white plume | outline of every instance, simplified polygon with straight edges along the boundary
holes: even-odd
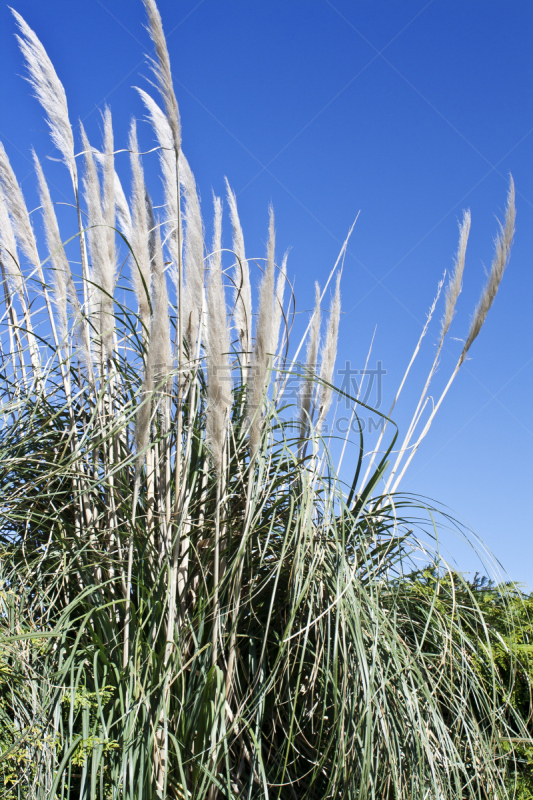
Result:
[[[222,205],[220,198],[215,197],[214,233],[207,291],[208,324],[206,348],[207,352],[208,402],[206,417],[206,431],[216,469],[220,474],[229,411],[232,403],[231,378],[229,363],[230,337],[227,321],[227,314],[224,289],[222,277],[221,247]]]
[[[86,135],[83,126],[81,126],[82,141],[85,154],[86,169],[84,179],[84,188],[89,220],[89,228],[87,232],[92,265],[90,274],[91,288],[91,310],[97,313],[99,319],[98,326],[99,333],[103,338],[105,349],[109,353],[112,347],[112,337],[114,330],[113,307],[113,297],[116,265],[110,258],[110,253],[108,229],[102,206],[101,191],[93,152]]]
[[[74,154],[74,143],[71,125],[69,119],[66,95],[62,84],[42,44],[33,31],[27,24],[20,14],[12,10],[22,35],[17,38],[26,62],[29,73],[29,80],[39,101],[44,108],[53,143],[62,154],[64,162],[69,170],[74,187],[77,192],[77,172]]]
[[[193,349],[198,333],[198,329],[203,301],[204,275],[204,239],[200,205],[194,177],[189,165],[184,155],[180,152],[180,179],[185,193],[185,205],[183,217],[184,223],[184,283],[184,331]]]
[[[115,210],[115,188],[116,176],[114,166],[114,140],[112,126],[112,121],[110,109],[106,106],[103,113],[104,125],[104,156],[102,160],[103,184],[103,197],[102,201],[104,218],[106,226],[106,235],[108,243],[109,263],[114,265],[116,260],[115,251],[115,227],[116,223]]]
[[[514,182],[511,176],[507,200],[507,204],[504,224],[500,226],[500,233],[495,242],[495,253],[486,285],[476,308],[464,348],[461,357],[462,362],[481,329],[493,303],[509,260],[514,233],[514,227],[516,215]]]
[[[441,343],[450,327],[455,311],[457,300],[462,289],[462,280],[465,263],[466,250],[471,223],[471,215],[469,211],[465,211],[463,215],[463,220],[460,226],[460,232],[459,243],[454,265],[454,269],[446,289],[445,300],[445,310],[442,322],[441,331]]]
[[[324,383],[320,388],[319,403],[319,418],[317,427],[320,427],[330,407],[332,395],[332,387],[324,384],[332,384],[334,367],[336,358],[341,307],[340,290],[340,283],[341,275],[340,271],[337,277],[335,291],[330,308],[328,325],[325,339],[321,355],[321,367],[320,378]]]
[[[21,292],[23,283],[22,274],[20,268],[16,242],[12,224],[9,216],[7,201],[2,187],[0,184],[0,253],[6,272],[9,288],[12,293]]]
[[[132,231],[130,241],[135,257],[131,267],[133,287],[137,298],[141,319],[144,325],[148,327],[149,321],[150,264],[149,243],[149,232],[146,204],[146,191],[142,164],[139,152],[135,119],[131,124],[129,140],[130,159],[132,174]]]
[[[0,141],[0,182],[2,186],[8,207],[16,238],[26,257],[35,268],[41,266],[34,233],[29,214],[27,210],[23,195],[2,143]]]
[[[133,224],[129,206],[119,177],[115,171],[114,180],[114,192],[117,223],[119,229],[130,244],[131,244],[133,236]]]
[[[256,452],[259,445],[262,426],[262,417],[261,408],[266,384],[272,338],[273,304],[275,269],[274,257],[275,245],[274,212],[270,206],[269,237],[267,248],[267,262],[259,292],[259,306],[254,349],[252,357],[252,368],[248,391],[248,416],[250,427],[249,439],[252,456]]]
[[[181,149],[181,126],[178,106],[173,86],[168,50],[159,11],[154,0],[144,0],[149,22],[149,32],[156,49],[157,62],[151,59],[152,67],[158,81],[160,93],[164,103],[167,117],[172,133],[173,143],[176,153]]]
[[[315,283],[315,306],[310,326],[306,355],[306,364],[305,375],[301,391],[300,404],[301,408],[300,427],[300,434],[302,439],[305,438],[310,422],[312,415],[312,403],[315,386],[314,375],[316,374],[317,366],[319,343],[319,336],[321,320],[320,299],[320,289],[318,283]]]
[[[54,207],[51,198],[49,189],[40,163],[35,153],[33,153],[35,166],[39,187],[39,192],[43,215],[45,234],[52,267],[55,303],[57,307],[61,330],[61,338],[65,338],[67,326],[67,297],[73,307],[78,318],[80,314],[79,304],[68,260],[62,242],[60,232]]]
[[[278,347],[280,326],[283,314],[284,293],[285,289],[288,253],[285,253],[277,280],[276,285],[273,313],[272,330],[272,337],[271,352],[276,356]]]
[[[166,245],[168,249],[172,263],[170,273],[175,285],[178,286],[178,266],[181,255],[179,250],[178,229],[178,218],[179,214],[178,201],[177,169],[172,132],[166,116],[154,100],[144,90],[137,88],[139,93],[148,111],[151,123],[161,149],[159,155],[164,187],[166,212],[164,220]]]
[[[163,422],[167,423],[167,415],[168,397],[166,393],[167,384],[166,380],[172,367],[171,355],[170,325],[168,296],[159,223],[154,219],[152,207],[147,194],[147,212],[150,229],[151,286],[152,290],[151,294],[152,314],[150,330],[150,338],[147,357],[147,370],[160,395],[160,406]]]
[[[248,263],[245,254],[244,239],[237,208],[236,196],[226,178],[227,196],[233,232],[233,248],[236,259],[234,274],[234,320],[238,335],[240,339],[243,353],[242,358],[245,367],[248,359],[247,354],[251,348],[252,308],[251,287]]]

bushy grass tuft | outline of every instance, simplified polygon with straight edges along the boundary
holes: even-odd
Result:
[[[79,228],[61,233],[43,170],[36,160],[45,244],[38,246],[24,199],[3,148],[0,152],[0,258],[4,295],[1,323],[0,528],[0,773],[6,799],[281,798],[425,799],[506,797],[513,738],[528,736],[513,694],[516,655],[468,586],[424,545],[451,519],[426,503],[398,493],[398,483],[433,419],[422,416],[437,357],[392,470],[388,466],[397,439],[392,421],[384,416],[384,453],[365,454],[363,437],[353,446],[354,475],[342,482],[321,431],[336,389],[331,385],[341,309],[338,279],[321,347],[319,310],[327,287],[342,263],[346,243],[323,289],[302,342],[293,349],[290,339],[294,302],[284,260],[278,266],[272,209],[256,309],[252,301],[258,262],[246,259],[235,194],[227,187],[234,248],[222,250],[222,201],[215,197],[214,240],[207,246],[194,176],[181,150],[181,127],[160,16],[153,0],[145,0],[157,58],[154,67],[162,104],[142,92],[159,146],[165,204],[156,209],[146,188],[134,124],[130,136],[132,191],[128,202],[115,172],[111,111],[104,111],[104,146],[96,151],[82,130],[83,153],[76,157],[64,90],[38,38],[17,14],[22,48],[34,87],[72,182]],[[491,306],[508,259],[514,227],[513,187],[493,267],[463,352],[438,408]],[[464,217],[455,269],[448,285],[441,341],[448,332],[460,288],[470,218]],[[296,378],[301,388],[296,402],[286,388]],[[73,238],[79,247],[78,266],[71,257]],[[342,397],[352,403],[355,421],[361,399]],[[303,367],[296,361],[305,345],[308,359]],[[421,578],[420,561],[431,564]]]

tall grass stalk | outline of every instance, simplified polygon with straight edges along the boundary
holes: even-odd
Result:
[[[181,126],[161,19],[154,0],[144,0],[156,56],[152,63],[163,107],[140,89],[159,146],[164,202],[156,208],[147,190],[135,121],[129,135],[131,187],[129,204],[116,173],[111,111],[104,109],[102,147],[96,150],[81,128],[81,154],[76,157],[64,89],[37,36],[15,11],[30,79],[72,182],[78,229],[61,231],[43,166],[34,157],[43,227],[30,215],[4,148],[0,147],[0,263],[4,293],[1,321],[0,534],[0,767],[6,799],[283,798],[504,798],[511,739],[525,732],[510,703],[513,674],[500,674],[494,652],[496,637],[476,603],[451,615],[455,590],[469,591],[430,548],[441,526],[458,528],[446,514],[398,493],[398,486],[491,307],[509,257],[514,225],[513,185],[493,266],[460,358],[438,402],[423,423],[427,391],[452,320],[461,282],[470,217],[465,215],[455,269],[448,285],[439,350],[392,471],[386,471],[397,440],[392,421],[385,417],[383,453],[365,453],[362,435],[353,450],[351,479],[335,473],[324,429],[332,400],[351,400],[355,419],[362,402],[334,390],[334,369],[341,312],[339,279],[348,239],[327,279],[300,344],[290,350],[292,294],[287,300],[287,256],[277,265],[273,210],[270,214],[267,253],[254,307],[255,272],[249,266],[234,191],[226,186],[233,249],[223,248],[223,202],[215,197],[214,239],[207,247],[195,179],[181,148]],[[422,559],[434,565],[432,590],[414,602],[410,577]],[[321,351],[321,304],[332,278],[337,277]],[[400,388],[401,392],[442,293],[442,283]],[[70,258],[72,238],[79,240],[81,267]],[[290,381],[301,380],[296,401],[289,394]],[[303,374],[297,362],[303,347],[308,352]],[[117,267],[126,258],[130,273]]]

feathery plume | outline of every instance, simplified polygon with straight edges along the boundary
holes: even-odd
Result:
[[[249,438],[252,455],[256,452],[259,445],[262,425],[261,405],[266,382],[272,338],[273,303],[275,272],[275,265],[274,261],[275,243],[274,212],[271,206],[269,212],[269,238],[267,248],[267,262],[259,292],[258,318],[257,323],[254,349],[252,359],[252,372],[249,383],[248,398],[248,416],[250,427]]]
[[[166,411],[167,399],[164,394],[165,386],[162,382],[168,374],[171,363],[170,324],[168,309],[168,297],[164,267],[160,228],[154,217],[152,204],[147,191],[145,195],[146,217],[149,229],[149,252],[152,276],[152,314],[142,387],[141,404],[137,411],[135,430],[135,435],[137,454],[137,469],[139,468],[143,458],[142,454],[148,444],[154,386],[157,386],[158,393],[164,393],[160,406],[162,422],[165,426],[169,419]]]
[[[12,168],[2,143],[0,141],[0,182],[3,188],[16,238],[23,252],[34,267],[40,267],[40,261],[33,229],[21,189]]]
[[[206,348],[207,352],[208,402],[206,417],[206,433],[215,466],[219,475],[222,467],[222,459],[228,415],[231,405],[231,392],[229,358],[230,344],[224,288],[222,279],[221,250],[222,204],[220,198],[215,197],[214,233],[207,291],[208,322]]]
[[[144,459],[144,453],[149,441],[152,401],[153,383],[149,361],[150,346],[149,345],[141,391],[140,404],[137,409],[136,414],[135,425],[136,465],[138,471]]]
[[[23,283],[22,274],[20,268],[16,242],[14,231],[8,211],[8,206],[2,185],[0,183],[0,253],[3,260],[8,282],[9,289],[13,293],[21,293]]]
[[[101,161],[103,177],[103,195],[102,200],[103,214],[106,226],[106,236],[108,244],[108,257],[110,265],[115,265],[116,260],[115,251],[115,227],[116,223],[115,210],[115,186],[116,178],[114,166],[114,142],[111,113],[110,108],[106,105],[103,116],[104,124],[104,153]]]
[[[144,0],[149,22],[149,32],[156,49],[157,61],[150,60],[159,85],[159,90],[164,103],[167,118],[172,131],[173,145],[177,155],[181,146],[181,127],[179,110],[173,86],[168,50],[159,11],[154,0]]]
[[[458,297],[461,292],[466,250],[471,222],[471,216],[469,211],[465,211],[460,226],[459,243],[453,270],[447,285],[445,295],[445,309],[442,321],[440,338],[433,363],[428,374],[417,405],[401,447],[398,452],[395,463],[387,481],[387,486],[391,485],[401,462],[408,451],[411,439],[417,427],[428,400],[427,393],[440,362],[440,356],[446,335],[452,322]],[[420,339],[393,403],[389,417],[401,391],[408,373],[420,346],[421,340],[424,336],[441,292],[446,273],[438,287],[437,295],[432,305]],[[367,475],[374,460],[374,456],[367,469]],[[378,448],[384,432],[384,428],[378,442]]]
[[[21,303],[28,340],[29,351],[34,375],[38,386],[40,383],[40,357],[33,333],[31,316],[24,292],[24,279],[19,263],[15,236],[8,211],[8,206],[3,187],[0,182],[0,262],[2,266],[2,272],[5,273],[9,290],[12,295],[17,294]],[[16,320],[16,311],[11,307],[15,326],[19,326]]]
[[[155,220],[150,199],[147,193],[147,214],[150,231],[149,243],[150,247],[152,297],[151,295],[152,313],[149,344],[147,358],[147,369],[162,398],[161,407],[163,422],[167,421],[166,409],[168,397],[165,396],[166,380],[171,368],[171,347],[169,309],[168,296],[159,223]]]
[[[442,322],[440,342],[442,342],[448,331],[452,321],[455,311],[457,300],[462,289],[462,280],[465,262],[466,249],[471,225],[471,214],[468,210],[463,213],[463,220],[459,227],[460,232],[459,243],[454,265],[454,269],[446,289],[445,298],[445,310]]]
[[[44,290],[47,304],[49,300],[44,283],[44,277],[35,236],[22,191],[18,183],[6,153],[0,142],[0,179],[15,235],[24,253],[34,268]],[[27,305],[23,300],[22,291],[24,280],[20,271],[20,265],[12,263],[9,267],[13,267],[16,283],[21,289],[20,297],[23,303],[25,321],[28,332],[32,331],[31,313]],[[33,365],[38,366],[38,359],[37,348],[32,335],[29,343]],[[52,313],[49,304],[48,309]]]
[[[516,214],[515,203],[515,191],[513,178],[511,176],[508,194],[504,225],[500,225],[500,233],[495,242],[495,253],[488,280],[474,313],[471,325],[461,356],[461,363],[465,358],[467,353],[482,328],[488,312],[492,306],[509,259],[513,239]]]
[[[133,236],[133,226],[132,219],[128,203],[120,180],[116,172],[114,173],[114,190],[116,217],[119,230],[120,230],[131,246]]]
[[[85,153],[86,169],[84,179],[84,190],[89,219],[88,240],[92,264],[90,278],[92,284],[90,292],[92,310],[99,315],[99,332],[102,337],[105,349],[109,353],[111,349],[114,326],[113,316],[113,296],[116,264],[110,260],[110,252],[107,228],[102,205],[100,186],[93,151],[87,138],[83,125],[81,125],[82,142]]]
[[[245,254],[244,239],[237,208],[236,197],[226,177],[227,196],[233,232],[233,249],[237,260],[234,272],[234,320],[236,329],[241,342],[243,366],[246,366],[251,343],[252,310],[251,287],[248,263]]]
[[[399,463],[409,444],[410,438],[403,444],[398,456],[395,465],[387,481],[384,493],[396,491],[421,443],[427,434],[438,411],[467,355],[468,351],[481,329],[497,293],[500,283],[509,260],[511,247],[514,234],[515,213],[515,194],[513,180],[511,176],[507,200],[507,204],[504,225],[500,225],[500,233],[495,242],[495,253],[487,283],[483,290],[480,300],[475,311],[466,341],[456,366],[438,400],[433,406],[432,410],[416,442],[410,446],[410,452],[400,474],[396,477],[399,467]],[[409,436],[412,436],[413,423],[410,428]]]
[[[40,200],[42,208],[46,241],[50,255],[50,259],[52,266],[55,301],[59,316],[61,340],[65,338],[67,327],[67,297],[74,309],[78,318],[80,314],[79,304],[68,260],[62,242],[56,215],[46,180],[40,163],[34,151],[33,154],[34,162],[38,180]]]
[[[180,156],[180,181],[183,187],[185,195],[185,204],[183,216],[184,226],[184,296],[183,307],[184,333],[189,341],[192,351],[196,341],[203,302],[204,274],[204,244],[203,227],[199,201],[194,176],[186,159],[181,151]]]
[[[148,224],[145,183],[142,163],[139,154],[136,126],[136,121],[132,120],[129,138],[130,159],[132,174],[132,232],[130,241],[136,261],[132,263],[132,281],[138,304],[140,317],[146,327],[149,323],[150,260],[149,241],[150,232]]]
[[[172,131],[166,116],[151,96],[141,89],[137,89],[147,109],[151,123],[161,149],[159,155],[164,187],[166,213],[164,222],[166,244],[172,263],[170,274],[173,281],[177,288],[179,284],[178,267],[181,255],[179,248],[178,233],[178,218],[179,214],[178,201],[177,173]]]
[[[74,140],[69,119],[67,102],[64,88],[42,44],[34,32],[27,24],[20,14],[11,9],[23,36],[16,36],[26,62],[29,74],[28,79],[34,90],[37,98],[43,107],[47,116],[46,120],[49,127],[53,143],[61,153],[65,164],[69,170],[75,191],[77,191],[77,172],[74,154]]]
[[[273,312],[271,352],[276,356],[278,347],[280,326],[283,313],[284,291],[285,291],[288,251],[284,256],[276,284],[276,288],[275,295]]]
[[[319,343],[319,336],[321,319],[320,302],[321,298],[319,285],[317,281],[315,284],[315,306],[309,331],[309,336],[306,354],[306,372],[301,390],[300,404],[301,408],[300,427],[300,435],[302,439],[305,439],[312,415],[312,408],[311,410],[314,386],[314,376],[317,366]]]
[[[332,383],[334,367],[336,358],[341,307],[340,290],[340,284],[341,272],[337,277],[334,296],[330,308],[328,326],[321,356],[321,366],[320,379],[324,382],[320,388],[319,405],[319,414],[318,427],[319,429],[330,407],[332,395],[332,390],[331,385],[326,385]]]

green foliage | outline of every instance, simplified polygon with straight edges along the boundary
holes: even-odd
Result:
[[[405,583],[414,602],[413,613],[419,603],[433,603],[438,613],[456,620],[462,630],[469,630],[479,643],[479,649],[472,663],[480,679],[484,680],[489,692],[493,676],[487,664],[495,666],[499,680],[491,689],[497,694],[495,703],[507,716],[509,731],[503,743],[503,750],[507,755],[507,789],[520,800],[528,800],[533,794],[533,597],[514,583],[497,583],[476,574],[470,582],[451,572],[440,573],[434,568],[427,568],[409,576]]]
[[[41,423],[7,427],[1,463],[5,516],[4,559],[3,666],[3,712],[10,720],[8,743],[16,748],[3,759],[5,784],[22,797],[48,797],[55,780],[64,797],[150,797],[157,788],[157,771],[164,753],[167,797],[209,797],[215,784],[220,797],[264,797],[278,786],[279,797],[307,797],[424,796],[429,783],[435,796],[488,797],[488,788],[503,798],[515,758],[523,757],[511,739],[526,735],[523,721],[527,681],[519,655],[528,651],[528,608],[520,594],[470,583],[436,566],[416,574],[411,567],[418,548],[412,525],[423,530],[425,509],[407,498],[375,498],[347,509],[333,474],[319,475],[297,457],[277,415],[267,418],[261,459],[252,468],[246,450],[230,453],[224,518],[228,529],[223,551],[227,569],[217,589],[220,604],[219,657],[213,665],[214,589],[212,567],[217,484],[199,447],[194,451],[195,467],[188,472],[191,500],[187,520],[192,556],[169,659],[164,623],[168,610],[168,557],[161,560],[151,553],[162,522],[149,529],[145,512],[135,521],[130,658],[123,664],[124,601],[118,553],[110,554],[106,527],[77,533],[71,508],[77,497],[64,488],[72,463],[68,454],[63,465],[56,452],[64,417],[56,412],[45,428]],[[91,487],[91,507],[106,519],[106,486],[100,477]],[[125,547],[130,531],[128,494],[122,489],[125,512],[119,532]],[[126,454],[119,485],[132,487],[131,455]],[[245,471],[253,469],[252,509],[247,512]],[[56,514],[44,514],[40,505],[46,491],[58,506]],[[201,442],[205,414],[195,414],[195,441]],[[235,403],[234,431],[243,430],[242,405]],[[527,769],[517,761],[521,792],[527,784]],[[237,660],[231,682],[227,683],[233,641]],[[101,447],[101,438],[88,432],[86,446]],[[242,587],[237,608],[236,582]]]

